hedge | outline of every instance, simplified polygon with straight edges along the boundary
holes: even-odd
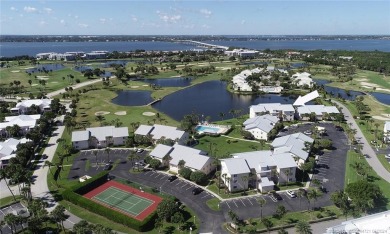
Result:
[[[72,186],[71,190],[78,194],[84,195],[85,194],[95,188],[98,187],[106,182],[107,182],[108,177],[109,173],[108,171],[103,171],[94,176],[90,179],[86,180],[86,181],[81,183],[74,186]]]
[[[68,201],[85,209],[93,213],[97,214],[115,222],[122,224],[138,231],[147,231],[153,229],[154,225],[154,221],[156,218],[156,212],[146,218],[142,221],[137,220],[130,217],[126,215],[106,207],[102,205],[84,197],[70,190],[65,190],[62,194],[63,198]]]
[[[156,211],[147,217],[142,221],[137,220],[119,212],[102,205],[82,196],[93,189],[103,184],[108,181],[109,171],[102,171],[92,178],[86,181],[71,187],[70,189],[65,190],[62,194],[63,198],[68,201],[85,209],[91,212],[102,216],[117,223],[122,224],[138,231],[147,231],[153,229],[154,225],[154,221],[156,218]]]

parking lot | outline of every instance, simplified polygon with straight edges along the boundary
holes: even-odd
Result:
[[[319,123],[318,125],[326,128],[327,134],[321,137],[332,140],[334,149],[325,152],[318,156],[318,160],[314,170],[313,179],[318,179],[326,190],[320,198],[315,201],[315,207],[322,207],[332,205],[330,198],[331,193],[344,188],[344,183],[346,156],[349,147],[347,137],[343,131],[338,131],[332,123]],[[283,205],[289,211],[295,211],[309,209],[309,204],[307,198],[290,197],[284,190],[277,193],[281,196],[282,200],[273,200],[270,195],[262,195],[247,197],[236,198],[224,201],[221,203],[221,207],[225,214],[226,215],[229,210],[233,210],[240,218],[244,218],[259,217],[260,207],[258,200],[261,199],[265,200],[262,210],[263,210],[263,215],[273,215],[278,205]],[[286,131],[281,132],[280,136],[306,131],[312,128],[313,124],[305,124],[288,128]]]
[[[112,165],[115,162],[119,164],[130,164],[126,167],[131,167],[131,164],[139,161],[143,161],[143,159],[147,153],[145,150],[141,153],[137,153],[134,149],[110,149],[109,154],[103,149],[98,149],[95,157],[94,150],[85,150],[80,152],[79,156],[76,157],[73,163],[72,167],[68,176],[69,179],[77,179],[85,175],[93,176],[104,170],[105,165],[110,164]],[[132,153],[136,156],[132,163],[128,157]],[[66,164],[66,161],[63,163]]]
[[[24,217],[28,217],[29,215],[27,208],[20,203],[16,203],[9,206],[0,209],[0,220],[4,220],[4,218],[7,214],[11,213],[15,215],[19,215]],[[1,228],[1,233],[5,234],[12,233],[10,227],[7,225],[6,225]],[[21,230],[22,228],[22,226],[21,225],[17,225],[16,228],[17,230]],[[23,227],[26,227],[27,223],[23,224]]]

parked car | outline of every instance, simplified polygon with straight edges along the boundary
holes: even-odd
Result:
[[[272,192],[270,195],[271,199],[275,201],[279,200],[283,200],[281,196],[277,193],[276,192]]]
[[[337,126],[335,127],[337,131],[343,131],[344,130],[341,126]]]
[[[43,159],[47,159],[49,157],[45,154],[42,154],[41,158]]]
[[[197,187],[193,189],[192,192],[193,195],[196,195],[202,192],[204,190],[201,188]]]
[[[304,134],[309,135],[313,134],[312,133],[312,132],[313,131],[308,130],[304,131]]]
[[[384,158],[390,159],[390,154],[388,154],[384,156],[386,157]]]
[[[177,179],[177,176],[173,175],[169,177],[168,180],[170,182],[172,182]]]
[[[138,148],[136,152],[139,153],[141,153],[145,150],[141,148],[139,148],[139,150]]]
[[[287,190],[286,192],[291,198],[295,198],[296,196],[295,192],[291,190]]]
[[[110,163],[109,163],[105,164],[105,165],[103,169],[104,170],[110,170],[112,166]]]

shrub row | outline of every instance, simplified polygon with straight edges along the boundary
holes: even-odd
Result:
[[[129,227],[138,231],[147,231],[153,229],[154,223],[155,218],[156,220],[156,214],[155,212],[151,215],[146,218],[142,221],[139,221],[119,212],[106,207],[84,197],[70,190],[65,190],[62,194],[63,198],[68,201],[85,209],[91,212],[99,215],[118,223]]]
[[[107,182],[108,176],[109,171],[102,171],[95,176],[90,179],[83,182],[72,187],[71,190],[78,194],[84,195],[85,194],[95,188],[98,187],[104,183]]]

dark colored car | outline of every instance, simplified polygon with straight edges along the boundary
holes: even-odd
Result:
[[[168,180],[170,182],[172,182],[177,179],[177,178],[178,177],[173,175],[169,177]]]
[[[282,198],[278,193],[274,192],[269,195],[276,200],[284,200]]]
[[[198,187],[196,187],[196,188],[192,190],[192,194],[195,195],[196,195],[202,192],[204,190]]]
[[[112,165],[108,163],[106,164],[105,165],[103,169],[104,170],[110,170],[112,166]]]
[[[343,131],[344,130],[341,126],[337,126],[335,127],[337,131]]]

